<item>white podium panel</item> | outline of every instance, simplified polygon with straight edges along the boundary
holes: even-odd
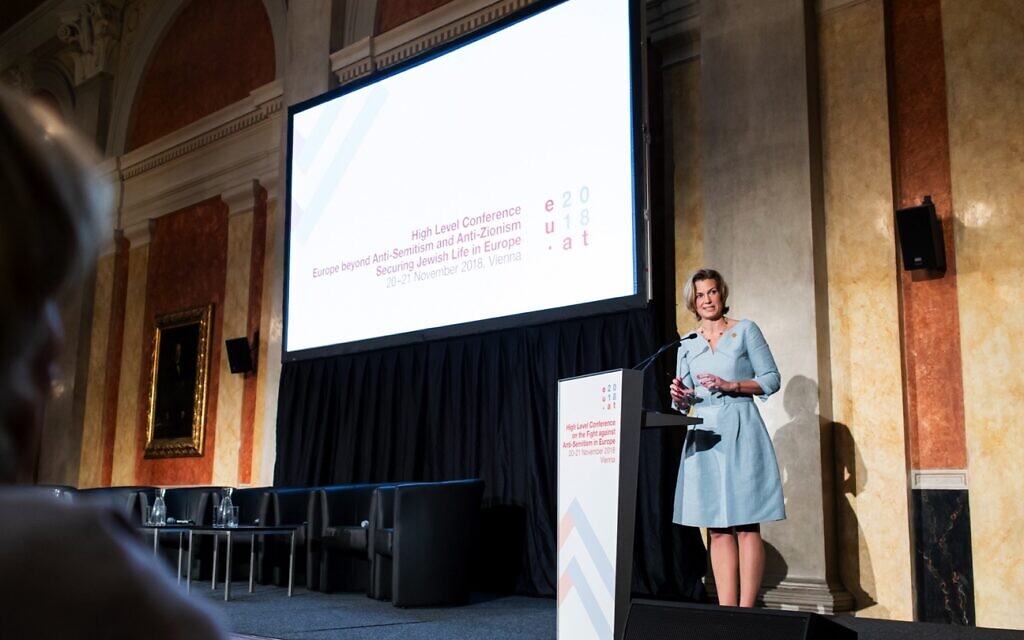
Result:
[[[559,638],[610,640],[620,637],[629,596],[640,416],[639,405],[641,384],[639,371],[618,370],[559,381],[558,410],[558,539],[557,632]]]

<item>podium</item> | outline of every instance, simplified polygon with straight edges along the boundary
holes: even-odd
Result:
[[[620,369],[558,380],[558,443],[557,634],[559,638],[613,640],[623,639],[630,602],[637,486],[641,430],[645,428],[682,428],[702,423],[700,418],[642,411],[643,371]]]

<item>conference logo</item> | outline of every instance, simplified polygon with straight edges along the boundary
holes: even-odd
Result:
[[[607,411],[617,409],[619,385],[616,383],[606,385],[601,387],[601,408]]]

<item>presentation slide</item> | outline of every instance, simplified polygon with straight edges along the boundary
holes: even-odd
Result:
[[[638,292],[634,159],[628,3],[621,0],[570,0],[449,52],[335,98],[292,113],[286,351],[292,352],[634,295]]]

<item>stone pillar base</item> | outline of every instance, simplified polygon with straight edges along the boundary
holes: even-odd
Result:
[[[841,587],[814,580],[784,580],[775,585],[763,587],[759,598],[761,606],[770,609],[810,612],[827,615],[832,615],[853,610],[855,603],[853,596]],[[717,594],[714,582],[708,579],[705,585],[710,601],[717,602]]]
[[[764,588],[761,597],[766,608],[811,612],[830,615],[853,610],[855,602],[853,596],[840,586],[830,585],[823,581],[811,580],[784,580],[776,585]]]

